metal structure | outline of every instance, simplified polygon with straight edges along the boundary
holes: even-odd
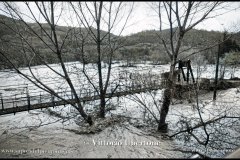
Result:
[[[182,76],[185,82],[186,80],[187,82],[188,84],[189,82],[189,74],[191,74],[192,80],[194,84],[195,82],[195,80],[193,74],[191,65],[191,61],[189,59],[186,61],[179,60],[178,63],[178,68],[182,74]],[[178,82],[180,82],[181,78],[180,80],[180,75],[181,75],[179,72],[178,77]],[[184,68],[188,69],[187,70],[186,76],[185,77]]]

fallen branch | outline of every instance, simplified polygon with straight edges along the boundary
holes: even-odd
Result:
[[[171,138],[177,135],[182,133],[189,132],[191,129],[191,131],[197,128],[210,124],[220,120],[227,117],[226,115],[219,117],[215,119],[213,119],[203,123],[200,123],[193,127],[187,127],[187,129],[183,130],[180,131],[172,135],[171,135],[167,137]]]

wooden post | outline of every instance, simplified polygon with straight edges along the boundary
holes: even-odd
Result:
[[[185,74],[183,68],[184,67],[186,62],[184,62],[181,60],[179,60],[179,67],[182,73],[182,75],[185,82],[186,80]],[[179,74],[179,78],[180,78],[180,72]],[[179,79],[179,80],[180,80],[181,79]]]
[[[42,102],[41,99],[41,91],[40,94],[40,104]]]
[[[30,99],[28,87],[28,83],[26,89],[27,102],[28,104],[28,112],[30,109]]]
[[[51,97],[53,107],[53,109],[55,105],[54,100],[54,96],[52,94]]]
[[[2,93],[0,93],[1,97],[2,110],[4,110],[4,106],[3,102]]]
[[[41,98],[42,100],[41,94],[41,90],[40,93],[40,103],[42,102]],[[42,108],[41,109],[42,111]]]
[[[187,65],[187,83],[189,83],[189,70],[190,60],[188,58]]]
[[[178,68],[180,71],[181,67],[181,60],[179,60],[178,63]],[[179,71],[178,78],[178,82],[180,82],[180,73]]]
[[[28,104],[28,112],[30,109],[30,98],[28,94],[27,98]]]
[[[17,107],[16,96],[16,95],[15,93],[14,100],[14,104],[15,102],[16,103],[16,107]],[[14,105],[13,103],[13,108],[14,106]]]
[[[191,61],[189,59],[189,68],[193,82],[194,84],[195,82],[194,75],[193,74],[191,65]]]

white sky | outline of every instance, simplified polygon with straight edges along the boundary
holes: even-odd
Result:
[[[127,24],[127,26],[123,32],[122,35],[128,35],[142,31],[146,30],[150,30],[154,29],[158,30],[159,26],[159,21],[154,12],[149,6],[149,2],[147,3],[142,1],[140,2],[135,2],[133,12]],[[235,30],[233,31],[240,31],[240,19],[240,9],[239,9],[232,11],[225,14],[212,19],[207,20],[201,23],[194,28],[208,30],[223,31],[224,29],[228,30],[234,28]],[[76,20],[72,19],[71,21],[69,17],[72,15],[68,12],[72,9],[66,8],[66,4],[65,6],[66,12],[62,14],[64,18],[59,21],[58,25],[63,25],[61,24],[66,23],[71,24],[76,23]],[[25,7],[25,5],[18,3],[20,8],[23,13],[27,14],[27,10],[29,10]],[[240,7],[240,1],[238,2],[231,2],[231,7],[233,8]],[[30,8],[33,8],[37,11],[37,7],[34,5]],[[121,28],[121,23],[119,23],[116,28]],[[4,13],[0,11],[0,15]],[[0,4],[0,9],[3,8]],[[39,12],[35,11],[33,12],[37,13]],[[127,11],[125,11],[126,15]],[[76,24],[73,25],[77,26]],[[235,28],[234,27],[235,24]]]
[[[154,29],[158,30],[159,28],[159,23],[158,19],[154,14],[151,8],[144,2],[136,2],[136,8],[134,11],[132,21],[129,23],[134,25],[129,26],[124,33],[124,35],[129,35],[127,34],[136,33],[145,30],[149,30]],[[224,29],[229,30],[240,31],[240,20],[240,8],[227,13],[226,13],[215,18],[212,18],[208,20],[202,22],[194,28],[198,29],[202,29],[210,31],[212,30],[219,31],[224,31]],[[232,2],[231,7],[232,5],[232,8],[236,7],[240,7],[240,1],[238,2]]]

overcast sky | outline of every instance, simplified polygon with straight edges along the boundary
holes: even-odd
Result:
[[[139,2],[135,2],[134,5],[134,9],[129,20],[127,24],[127,26],[123,32],[122,35],[128,35],[142,31],[146,30],[159,29],[159,22],[158,18],[152,8],[150,8],[149,3],[141,1]],[[195,28],[200,29],[209,30],[222,31],[225,29],[229,31],[229,30],[233,28],[238,31],[240,31],[240,27],[236,28],[232,27],[235,26],[233,25],[240,26],[240,8],[224,14],[212,19],[207,20],[196,26]],[[72,9],[67,8],[67,3],[64,3],[66,12],[61,17],[65,17],[59,21],[58,25],[64,25],[68,20],[68,25],[72,24],[76,22],[76,20],[72,19],[72,22],[69,17],[71,14],[68,12]],[[24,14],[27,14],[27,10],[26,6],[22,3],[18,3],[20,8]],[[231,2],[231,8],[235,8],[240,7],[240,1],[238,2]],[[37,15],[37,8],[34,3],[31,7]],[[120,27],[120,22],[116,28]],[[0,8],[4,8],[1,5]],[[0,14],[4,13],[0,11]],[[130,5],[130,0],[129,3]],[[127,13],[126,11],[125,14]]]
[[[133,16],[131,22],[130,20],[129,26],[125,31],[123,34],[128,35],[126,34],[136,33],[144,30],[159,29],[159,23],[158,19],[154,15],[153,11],[152,10],[147,3],[141,2],[137,2],[135,3],[136,7],[132,15]],[[240,8],[239,9],[233,10],[230,12],[227,11],[223,12],[224,14],[217,17],[205,21],[196,26],[195,28],[200,29],[208,30],[209,31],[213,30],[218,31],[223,31],[224,29],[229,30],[236,30],[240,31],[240,20]],[[240,1],[238,2],[232,2],[231,7],[232,8],[240,7],[240,2]],[[236,26],[237,22],[239,24]],[[234,27],[238,27],[237,29]],[[133,24],[135,25],[130,25]]]

